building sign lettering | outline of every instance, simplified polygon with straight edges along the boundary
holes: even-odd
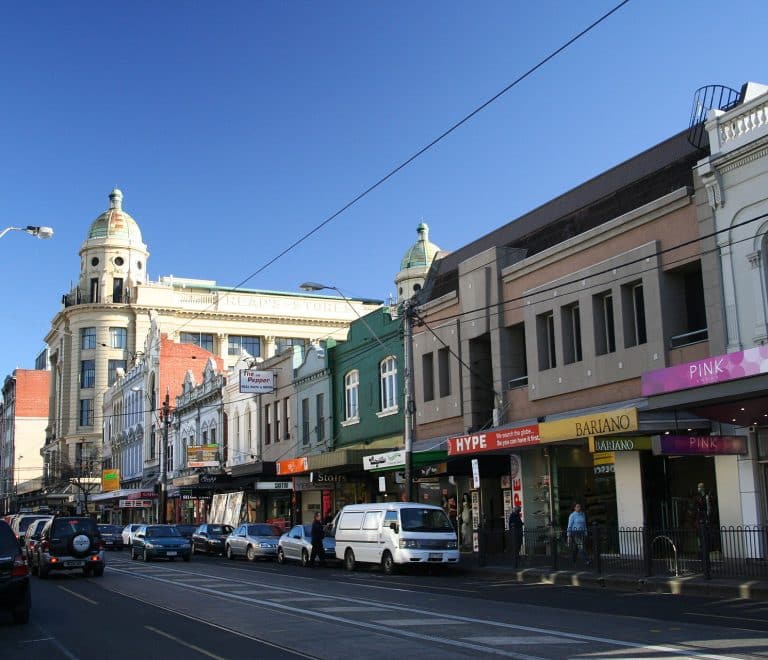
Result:
[[[602,413],[593,414],[577,417],[573,417],[539,424],[539,435],[542,443],[601,435],[607,435],[619,432],[630,432],[638,430],[638,417],[636,408],[624,408]]]
[[[748,453],[747,436],[653,436],[653,454],[668,455],[743,455]]]
[[[457,455],[496,450],[514,448],[522,446],[539,444],[539,425],[529,425],[514,428],[498,430],[452,437],[448,439],[448,455]]]

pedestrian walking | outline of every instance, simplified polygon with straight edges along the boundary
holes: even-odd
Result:
[[[316,512],[314,518],[311,529],[311,546],[312,546],[308,565],[310,568],[314,567],[316,556],[321,564],[324,560],[323,537],[324,539],[325,534],[320,512]]]
[[[585,545],[587,534],[587,526],[586,517],[583,511],[580,503],[576,503],[569,517],[567,527],[567,542],[572,554],[572,559],[574,566],[580,553],[588,567],[592,564],[586,552]]]
[[[514,506],[509,516],[508,523],[511,541],[511,547],[513,558],[513,563],[514,569],[518,567],[521,549],[523,541],[523,521],[521,515],[521,506]]]

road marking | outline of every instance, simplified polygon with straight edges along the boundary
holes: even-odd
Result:
[[[286,602],[299,602],[322,601],[327,602],[328,598],[323,596],[288,596],[284,597],[280,596],[281,597],[269,597],[270,600],[281,603]]]
[[[329,607],[325,607],[317,608],[318,611],[333,613],[354,612],[381,611],[379,607],[367,606],[331,606]]]
[[[25,640],[21,640],[21,643],[34,643],[53,640],[55,639],[52,637],[44,637],[46,638],[41,638]]]
[[[694,612],[685,612],[683,613],[692,616],[697,616],[711,618],[716,618],[733,620],[738,621],[749,621],[761,623],[765,623],[767,621],[764,619],[757,619],[753,618],[732,616],[711,614],[700,613]]]
[[[63,586],[59,586],[58,588],[68,593],[89,603],[93,605],[97,605],[100,604],[96,601],[82,595]]]
[[[479,636],[465,637],[464,639],[490,645],[529,645],[552,644],[582,644],[587,642],[579,640],[565,640],[558,637],[546,636]]]
[[[377,620],[376,623],[383,625],[399,627],[406,626],[444,625],[449,624],[455,624],[455,620],[449,619],[432,618],[430,619],[389,619]]]
[[[201,654],[217,660],[226,660],[221,656],[215,655],[198,646],[191,644],[165,632],[151,626],[145,626],[145,628],[159,635],[167,638],[179,644],[180,645],[193,650]]]
[[[448,618],[455,623],[468,623],[484,625],[491,627],[530,632],[565,639],[581,640],[609,644],[638,651],[680,655],[687,657],[708,658],[714,660],[732,660],[732,656],[726,656],[709,653],[702,649],[693,650],[673,645],[651,645],[591,635],[552,630],[543,628],[456,615],[447,615],[422,609],[399,605],[373,603],[362,599],[333,596],[324,596],[326,600],[344,601],[364,605],[376,605],[377,609],[406,612],[422,616],[429,615]],[[529,659],[535,656],[521,655],[488,646],[484,646],[456,640],[402,630],[390,630],[390,634],[414,639],[512,657]],[[154,580],[203,592],[219,598],[237,600],[261,606],[284,610],[295,615],[295,608],[266,599],[250,598],[233,594],[223,594],[216,590],[190,585],[185,585],[151,576],[139,575],[143,579]],[[302,610],[302,615],[373,630],[381,633],[381,627],[377,624],[336,616],[316,610]],[[292,589],[296,593],[303,593],[307,595],[321,595],[313,592]],[[222,581],[231,581],[224,577]]]

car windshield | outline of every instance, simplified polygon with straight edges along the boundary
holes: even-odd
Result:
[[[19,533],[24,532],[27,530],[31,523],[37,520],[48,518],[48,516],[26,516],[20,520],[19,525]]]
[[[278,530],[271,525],[265,524],[258,524],[254,525],[249,525],[247,529],[247,534],[250,536],[279,536],[280,534]]]
[[[99,525],[99,529],[101,533],[113,534],[117,534],[122,532],[122,528],[116,525],[101,524],[103,525]]]
[[[56,534],[67,534],[71,532],[78,533],[84,533],[91,534],[98,531],[96,526],[92,519],[78,518],[60,518],[55,520],[53,529]]]
[[[402,530],[407,531],[446,532],[452,532],[454,529],[445,513],[442,509],[419,508],[413,507],[411,508],[403,508],[401,512]]]
[[[180,537],[181,535],[176,528],[169,526],[151,526],[146,529],[145,537],[148,538],[171,537]]]
[[[217,525],[208,525],[208,532],[212,534],[229,535],[232,531],[232,527],[228,525],[221,525],[215,524]]]

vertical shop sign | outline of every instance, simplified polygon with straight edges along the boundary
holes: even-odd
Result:
[[[479,537],[480,515],[480,495],[479,491],[475,490],[471,492],[472,517],[473,541],[473,548],[474,552],[479,552]]]
[[[519,506],[521,509],[521,517],[524,521],[525,517],[523,490],[523,483],[522,466],[520,456],[516,454],[510,454],[510,471],[512,490],[512,506]]]
[[[472,459],[471,462],[472,471],[473,479],[473,485],[474,489],[480,489],[480,483],[479,466],[478,459]]]

